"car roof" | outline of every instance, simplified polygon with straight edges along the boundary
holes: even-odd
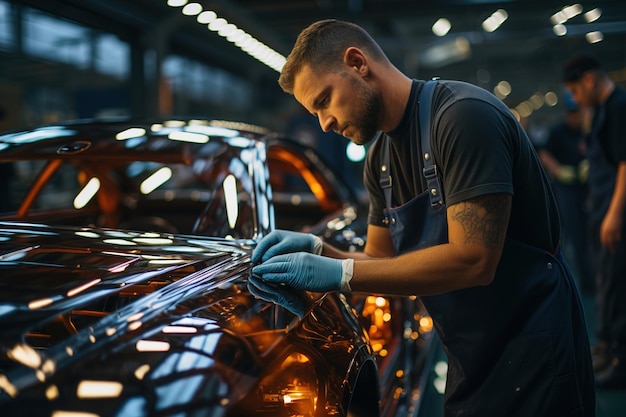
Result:
[[[228,144],[238,147],[248,147],[259,141],[276,135],[264,128],[244,123],[218,120],[202,119],[178,118],[154,122],[140,121],[128,119],[80,120],[47,125],[25,130],[9,132],[0,135],[0,160],[21,160],[51,158],[82,158],[105,159],[112,157],[119,158],[125,155],[134,160],[149,159],[156,154],[168,155],[173,159],[215,152],[215,143]]]

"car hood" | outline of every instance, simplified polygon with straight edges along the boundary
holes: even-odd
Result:
[[[298,322],[298,317],[270,303],[262,303],[248,293],[245,280],[249,272],[250,242],[239,242],[222,239],[101,229],[50,227],[34,224],[0,223],[0,403],[6,402],[21,412],[71,405],[78,411],[100,410],[98,415],[142,415],[137,410],[153,409],[148,415],[156,415],[202,398],[201,409],[205,412],[236,402],[252,389],[271,360],[270,350],[280,348],[281,342]],[[155,395],[161,404],[153,404]]]

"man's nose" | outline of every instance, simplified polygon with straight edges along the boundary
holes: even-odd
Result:
[[[332,130],[333,127],[336,123],[336,119],[330,115],[326,113],[319,113],[318,116],[319,123],[321,128],[324,132],[328,132]]]

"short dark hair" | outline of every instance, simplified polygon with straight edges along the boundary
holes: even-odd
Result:
[[[583,74],[589,71],[596,71],[602,69],[599,61],[590,55],[581,53],[573,56],[563,65],[563,79],[566,83],[579,81],[582,78]]]
[[[298,36],[294,46],[283,67],[278,81],[280,86],[285,92],[293,94],[294,83],[295,77],[304,65],[309,65],[316,70],[328,70],[341,64],[344,51],[351,46],[357,47],[366,51],[376,60],[381,61],[387,59],[381,48],[365,30],[356,24],[334,19],[328,19],[315,22],[303,30]]]

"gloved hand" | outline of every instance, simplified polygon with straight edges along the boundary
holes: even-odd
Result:
[[[301,319],[308,309],[309,304],[303,295],[293,288],[281,285],[271,284],[251,274],[248,280],[247,286],[250,293],[256,297],[279,305],[288,310]]]
[[[564,184],[572,184],[576,181],[578,177],[578,173],[576,168],[572,166],[568,165],[561,165],[556,174],[556,179],[560,182]]]
[[[321,239],[311,234],[280,230],[274,230],[261,240],[253,252],[251,259],[252,265],[264,262],[274,256],[284,254],[298,252],[306,252],[320,254],[322,249],[322,243]]]
[[[273,284],[285,284],[294,288],[307,290],[316,292],[337,291],[341,290],[343,273],[342,260],[325,257],[302,252],[286,254],[274,256],[253,268],[252,273]]]

